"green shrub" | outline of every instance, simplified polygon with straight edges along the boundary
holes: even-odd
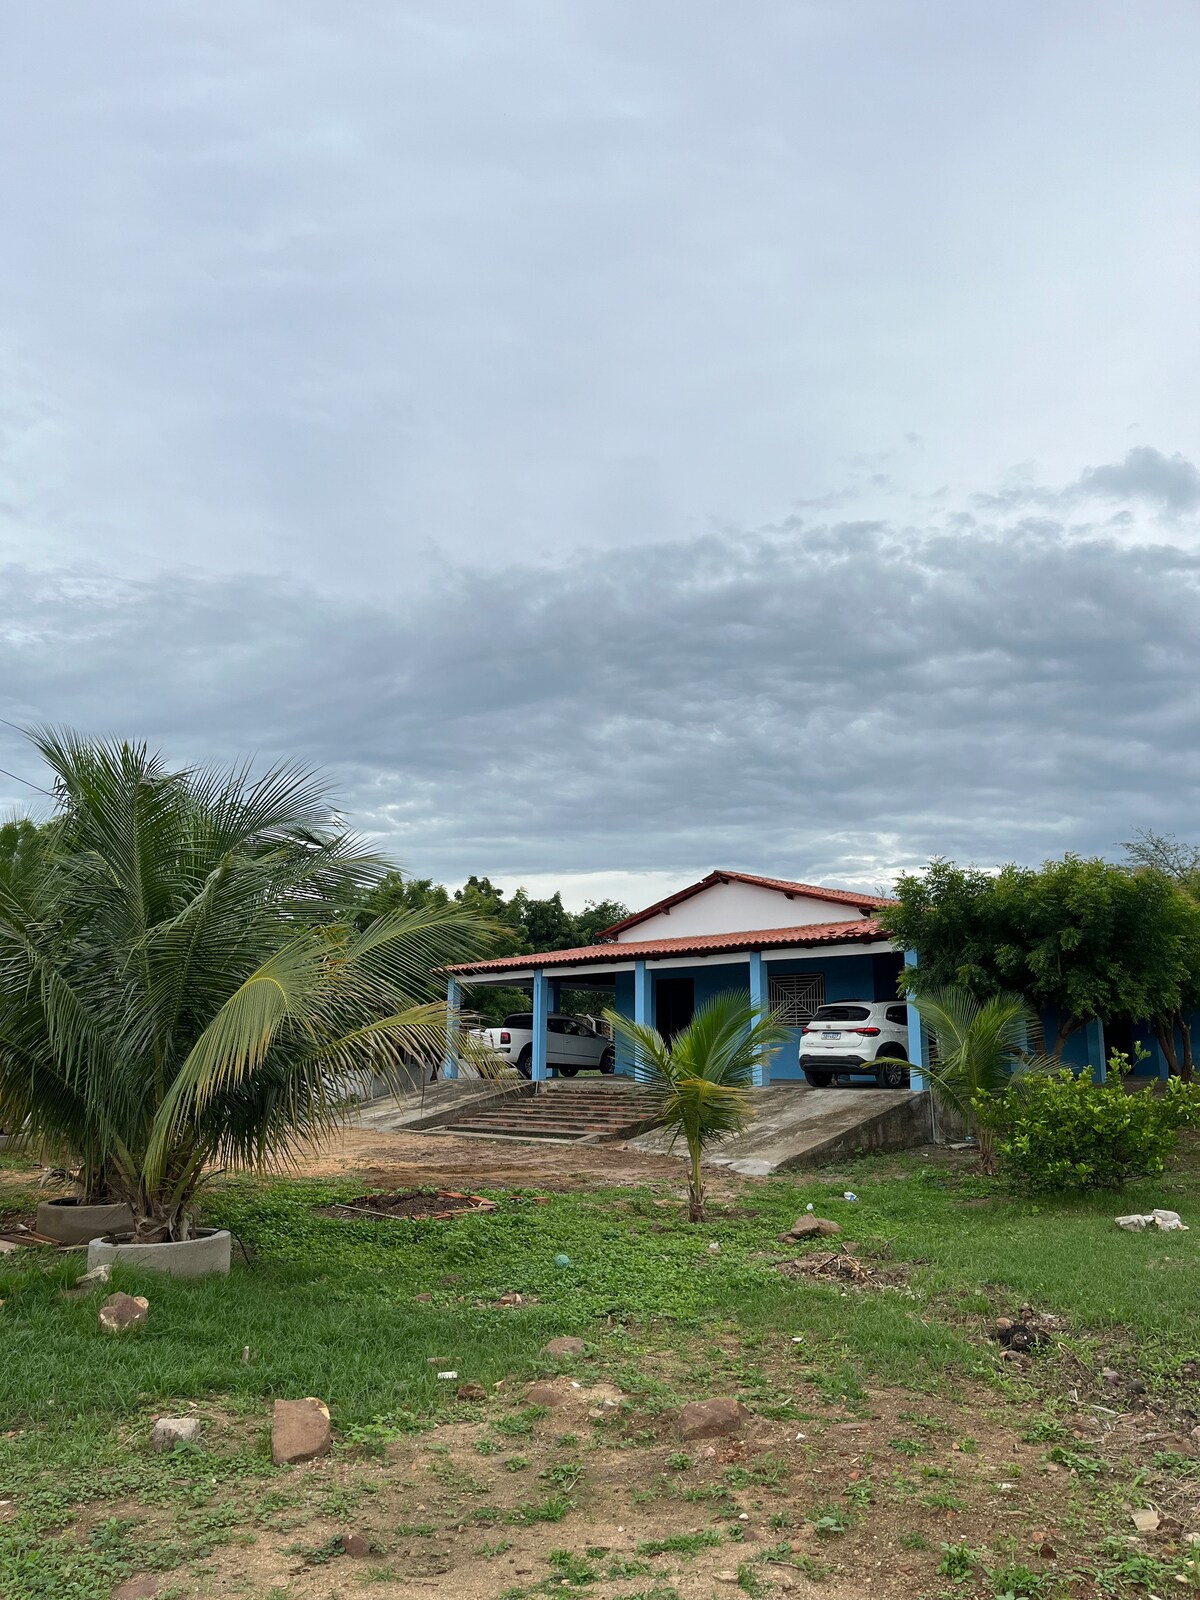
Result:
[[[1200,1087],[1171,1078],[1161,1096],[1149,1088],[1127,1093],[1117,1072],[1104,1084],[1095,1084],[1089,1076],[1063,1071],[1051,1074],[1029,1073],[1014,1081],[1004,1096],[1000,1112],[1001,1132],[999,1150],[1007,1172],[1031,1191],[1121,1188],[1129,1179],[1160,1174],[1174,1146],[1179,1127],[1200,1117]]]

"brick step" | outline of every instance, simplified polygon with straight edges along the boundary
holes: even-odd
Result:
[[[619,1126],[654,1114],[649,1110],[639,1115],[610,1116],[601,1112],[581,1113],[548,1111],[532,1115],[525,1115],[519,1112],[492,1110],[476,1113],[473,1117],[469,1114],[456,1120],[498,1120],[502,1121],[519,1120],[532,1123],[541,1121],[570,1122],[587,1121]]]
[[[540,1120],[535,1122],[516,1119],[466,1119],[450,1126],[480,1132],[536,1133],[541,1132],[581,1137],[598,1133],[620,1134],[625,1128],[632,1128],[638,1124],[598,1124],[581,1121]]]

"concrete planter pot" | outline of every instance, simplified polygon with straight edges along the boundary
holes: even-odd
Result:
[[[85,1205],[74,1197],[54,1199],[40,1202],[36,1210],[35,1231],[64,1245],[86,1244],[101,1235],[129,1231],[133,1226],[132,1212],[125,1203],[114,1203]]]
[[[232,1238],[227,1230],[199,1229],[186,1241],[149,1244],[139,1244],[119,1235],[93,1238],[88,1247],[88,1271],[106,1263],[112,1263],[162,1273],[179,1278],[197,1277],[215,1274],[227,1275],[230,1271]]]

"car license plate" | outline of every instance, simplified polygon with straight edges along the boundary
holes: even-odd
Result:
[[[839,1040],[841,1036],[840,1030],[824,1030],[821,1035],[822,1039],[827,1040]]]

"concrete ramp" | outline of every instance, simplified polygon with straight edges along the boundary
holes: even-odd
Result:
[[[931,1136],[929,1095],[908,1090],[883,1090],[872,1085],[819,1089],[802,1084],[780,1085],[754,1091],[755,1117],[747,1132],[725,1143],[706,1160],[706,1165],[723,1167],[746,1176],[765,1176],[778,1172],[812,1167],[856,1153],[911,1148],[928,1142]],[[668,1143],[661,1132],[652,1132],[629,1141],[627,1147],[662,1154]],[[672,1153],[683,1155],[682,1142]]]

